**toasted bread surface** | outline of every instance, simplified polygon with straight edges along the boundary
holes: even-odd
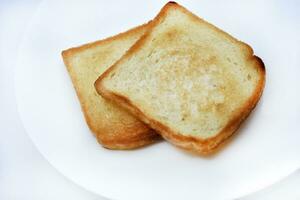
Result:
[[[127,112],[98,95],[94,87],[94,82],[100,75],[123,55],[145,32],[147,28],[147,25],[143,25],[109,38],[66,50],[62,52],[63,59],[73,83],[78,97],[86,120],[89,127],[96,137],[99,142],[105,147],[111,149],[131,149],[143,146],[152,143],[160,137],[150,128]]]
[[[248,45],[239,41],[221,30],[196,16],[183,7],[173,2],[169,2],[152,22],[146,34],[140,38],[121,59],[99,77],[95,84],[98,93],[122,106],[155,129],[166,139],[177,146],[203,154],[212,153],[220,143],[233,134],[240,124],[250,113],[257,103],[263,91],[265,80],[265,69],[262,60],[253,54],[252,48]]]

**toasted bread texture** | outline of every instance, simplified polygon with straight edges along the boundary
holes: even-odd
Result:
[[[123,55],[145,32],[147,28],[147,25],[143,25],[107,39],[106,39],[74,48],[69,49],[62,52],[63,59],[68,71],[80,101],[81,105],[87,124],[98,140],[104,147],[111,149],[131,149],[143,146],[152,143],[160,137],[150,128],[127,112],[98,95],[94,87],[94,82],[100,75]]]
[[[146,34],[116,63],[108,70],[99,77],[95,84],[97,91],[106,98],[116,102],[156,130],[166,139],[177,146],[202,154],[212,153],[227,138],[234,133],[241,123],[250,113],[257,103],[263,91],[265,80],[265,69],[262,60],[253,54],[252,48],[248,45],[239,41],[221,30],[196,16],[183,7],[173,2],[168,2],[151,24]]]

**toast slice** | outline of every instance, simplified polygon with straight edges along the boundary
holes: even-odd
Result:
[[[121,34],[99,41],[63,51],[62,56],[78,96],[87,124],[98,140],[104,147],[111,149],[132,149],[152,143],[160,137],[155,132],[143,123],[122,109],[104,99],[99,95],[97,93],[94,87],[94,82],[101,74],[124,54],[145,32],[147,28],[147,25],[143,25]]]
[[[126,109],[157,131],[166,139],[177,146],[203,154],[211,153],[227,138],[235,131],[243,120],[247,117],[258,101],[263,91],[265,80],[265,69],[262,60],[255,56],[251,47],[196,16],[183,7],[173,2],[168,2],[151,24],[146,34],[116,63],[110,69],[103,73],[95,83],[96,91],[106,98],[110,99]]]

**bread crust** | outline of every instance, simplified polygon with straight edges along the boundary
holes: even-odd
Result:
[[[116,149],[120,150],[133,149],[137,148],[153,143],[161,138],[153,129],[151,129],[143,123],[138,120],[130,124],[125,124],[121,122],[117,122],[101,123],[101,116],[99,116],[99,120],[92,117],[89,112],[89,103],[83,98],[84,94],[79,87],[80,83],[74,71],[70,62],[70,57],[85,50],[98,46],[100,46],[111,43],[111,42],[125,38],[132,34],[136,34],[143,29],[147,28],[148,24],[144,24],[134,28],[127,31],[105,39],[82,45],[81,46],[72,48],[62,51],[63,60],[71,78],[75,90],[80,102],[81,108],[88,126],[95,136],[100,144],[106,148],[111,149]]]
[[[265,83],[265,67],[263,61],[258,57],[254,55],[252,48],[248,45],[234,38],[227,33],[221,30],[188,11],[188,10],[174,2],[168,2],[161,10],[154,20],[151,22],[147,31],[127,52],[121,59],[99,77],[95,83],[95,87],[98,93],[104,97],[113,101],[120,105],[154,129],[164,138],[177,146],[186,150],[205,155],[215,153],[219,146],[237,130],[240,125],[252,111],[256,105],[262,94]],[[248,62],[253,62],[260,75],[260,79],[252,95],[248,100],[234,115],[235,116],[216,136],[205,139],[202,139],[191,136],[186,136],[176,132],[158,121],[148,116],[136,107],[127,97],[108,90],[107,90],[102,82],[102,80],[106,77],[124,60],[136,52],[144,44],[152,29],[166,16],[169,9],[178,9],[190,16],[193,20],[200,21],[208,25],[219,33],[226,36],[227,38],[236,43],[240,44],[247,58]]]

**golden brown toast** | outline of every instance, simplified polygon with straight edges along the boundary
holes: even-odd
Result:
[[[147,33],[141,37],[119,61],[99,77],[95,84],[96,89],[102,96],[115,102],[129,111],[158,132],[167,140],[179,147],[203,154],[211,153],[227,138],[232,135],[242,122],[250,113],[257,103],[263,91],[265,80],[265,69],[262,60],[254,55],[251,47],[196,16],[183,7],[173,2],[169,2],[151,23]]]
[[[143,146],[152,143],[160,137],[154,131],[131,115],[127,112],[98,95],[94,87],[94,82],[100,75],[123,55],[145,32],[147,28],[147,25],[143,25],[109,38],[66,50],[62,52],[63,59],[73,83],[82,108],[87,124],[98,140],[104,147],[111,149],[131,149]]]

